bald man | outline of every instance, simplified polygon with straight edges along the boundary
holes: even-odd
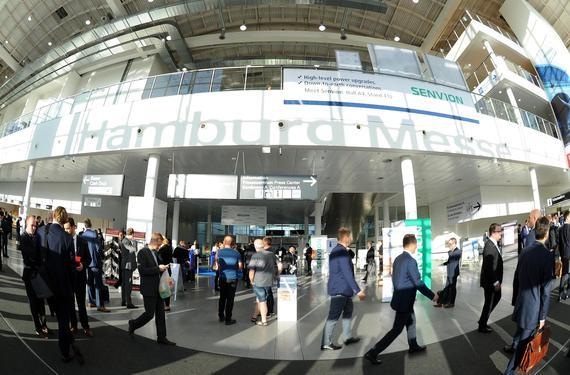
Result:
[[[231,236],[228,235],[224,237],[222,249],[218,251],[216,258],[220,275],[219,282],[220,292],[218,316],[220,322],[225,322],[226,325],[231,325],[236,323],[236,319],[232,319],[232,313],[236,289],[237,287],[237,271],[242,268],[241,255],[234,249],[235,245],[235,239]]]

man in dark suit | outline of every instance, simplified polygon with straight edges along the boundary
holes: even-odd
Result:
[[[8,237],[12,230],[12,220],[10,215],[6,212],[1,218],[0,223],[1,221],[2,237],[2,245],[3,256],[7,258],[8,258],[7,245],[8,247]]]
[[[566,210],[563,215],[566,223],[559,229],[559,244],[558,249],[560,256],[562,264],[562,274],[559,287],[559,294],[558,301],[566,300],[568,297],[568,290],[570,287],[570,236],[570,211]]]
[[[132,302],[131,296],[132,290],[132,275],[136,267],[136,252],[137,250],[136,243],[133,238],[134,232],[133,228],[128,228],[126,232],[120,230],[119,237],[119,244],[121,252],[121,296],[122,306],[125,306],[129,309],[133,309],[137,307]]]
[[[520,364],[526,345],[532,338],[537,329],[543,329],[549,308],[550,300],[550,284],[552,280],[552,259],[550,253],[545,244],[548,237],[550,224],[548,218],[542,217],[537,220],[535,227],[536,241],[525,248],[521,254],[516,271],[519,281],[519,293],[513,315],[513,319],[517,324],[517,330],[513,338],[515,353],[508,363],[505,375],[511,375]]]
[[[74,293],[77,304],[80,322],[84,332],[87,337],[93,337],[93,333],[89,327],[88,318],[86,310],[86,295],[87,273],[87,268],[91,262],[91,258],[86,241],[76,234],[77,225],[72,217],[64,225],[64,230],[72,237],[75,261],[75,268],[73,274],[74,277],[73,284]],[[71,333],[77,333],[77,316],[75,310],[75,301],[72,300],[70,305],[71,309],[70,311]]]
[[[392,279],[394,289],[394,293],[391,302],[391,306],[396,312],[393,328],[363,356],[373,364],[379,364],[382,362],[379,356],[400,334],[405,326],[406,327],[410,354],[426,351],[426,347],[418,344],[416,336],[416,320],[413,307],[418,289],[426,297],[437,303],[437,295],[426,286],[422,280],[418,268],[417,262],[413,256],[417,249],[417,240],[414,234],[406,234],[403,239],[403,245],[404,249],[403,253],[397,256],[394,261]]]
[[[53,213],[53,223],[46,225],[38,231],[47,273],[48,283],[54,295],[55,306],[58,325],[59,346],[64,362],[70,362],[75,356],[82,365],[84,359],[77,348],[73,343],[73,337],[70,330],[70,322],[69,313],[71,309],[71,303],[74,294],[73,289],[73,273],[75,268],[74,255],[74,246],[72,237],[64,231],[63,226],[68,220],[68,216],[65,208],[57,206]]]
[[[478,324],[478,331],[482,333],[491,333],[492,329],[488,325],[488,320],[491,313],[501,299],[501,286],[503,279],[503,262],[501,253],[498,246],[498,243],[502,237],[503,230],[500,224],[492,223],[489,229],[489,238],[485,244],[483,252],[483,261],[480,279],[480,285],[484,290],[484,306]]]
[[[97,307],[97,311],[108,313],[111,311],[105,307],[105,303],[103,295],[104,284],[103,283],[103,250],[97,232],[93,230],[91,220],[88,218],[84,220],[85,230],[81,236],[87,243],[91,258],[91,262],[87,270],[89,290],[89,297],[90,307]]]
[[[450,238],[447,245],[449,249],[448,256],[448,260],[443,264],[447,266],[447,282],[442,294],[440,296],[441,300],[433,306],[437,307],[452,308],[454,307],[457,291],[456,286],[458,277],[460,273],[460,263],[462,255],[462,251],[457,246],[457,238]]]
[[[156,325],[157,337],[157,343],[167,345],[176,345],[175,343],[168,340],[166,334],[164,303],[159,294],[159,285],[161,274],[167,270],[168,266],[159,264],[157,251],[162,243],[162,235],[159,233],[153,233],[148,245],[140,250],[137,257],[139,274],[141,278],[140,285],[140,293],[142,294],[145,311],[136,319],[128,321],[128,333],[134,338],[134,331],[148,323],[154,316]]]

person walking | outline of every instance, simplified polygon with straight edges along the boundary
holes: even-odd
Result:
[[[370,274],[374,273],[375,265],[375,248],[373,243],[372,242],[368,242],[368,246],[369,250],[367,251],[366,258],[366,271],[365,275],[362,280],[363,283],[367,283],[367,280]]]
[[[134,233],[134,228],[128,228],[125,233],[122,229],[119,233],[119,244],[121,256],[121,305],[126,307],[128,309],[138,308],[132,303],[132,276],[137,266],[136,260],[137,244],[133,237]]]
[[[97,307],[97,311],[108,313],[111,311],[105,307],[105,303],[103,293],[103,264],[102,249],[97,232],[93,230],[91,220],[88,218],[84,220],[85,230],[81,236],[87,243],[91,258],[91,262],[88,268],[88,273],[89,299],[90,307]]]
[[[165,237],[163,237],[162,242],[159,248],[158,253],[159,264],[163,265],[168,266],[173,262],[173,250],[169,240]],[[166,312],[171,311],[170,302],[170,296],[164,299],[165,308],[164,309]],[[170,267],[167,268],[170,277],[171,273]]]
[[[313,249],[311,247],[309,243],[306,243],[304,250],[304,255],[306,263],[306,270],[305,274],[306,276],[310,276],[312,275],[311,266]]]
[[[489,238],[484,246],[483,253],[483,260],[480,279],[480,285],[484,290],[484,304],[480,318],[478,322],[478,331],[482,333],[491,333],[492,329],[488,325],[488,320],[492,312],[501,299],[501,285],[503,281],[503,260],[497,243],[501,240],[503,231],[500,224],[492,223],[489,229]],[[534,229],[533,229],[527,239],[530,241],[530,239],[534,240]]]
[[[74,295],[73,288],[73,273],[75,269],[73,238],[63,230],[63,226],[68,220],[68,215],[65,207],[57,206],[53,213],[53,222],[42,227],[38,234],[42,249],[42,253],[45,254],[45,263],[47,274],[48,283],[53,293],[53,298],[58,324],[58,341],[63,361],[67,363],[76,358],[80,364],[84,363],[83,357],[77,346],[74,345],[74,340],[70,330],[70,319],[69,314]]]
[[[25,229],[24,233],[20,235],[20,241],[18,247],[22,254],[24,266],[22,277],[29,303],[32,317],[35,327],[36,335],[43,338],[47,338],[50,331],[47,327],[45,305],[43,298],[38,298],[34,289],[31,284],[31,280],[34,275],[38,273],[46,280],[45,272],[42,272],[42,262],[38,238],[36,234],[36,222],[34,216],[27,216],[25,224]]]
[[[349,345],[359,342],[361,338],[351,336],[350,327],[353,311],[353,305],[352,296],[357,295],[361,301],[366,297],[365,292],[361,290],[355,280],[352,262],[348,252],[348,248],[353,240],[351,232],[348,228],[340,227],[337,235],[338,243],[329,255],[329,274],[327,290],[328,294],[331,298],[328,316],[324,326],[321,344],[321,350],[340,350],[342,346],[337,345],[332,342],[332,335],[337,322],[341,315],[343,328],[344,344]]]
[[[237,271],[242,268],[241,255],[234,249],[235,243],[234,237],[226,235],[223,241],[223,248],[218,251],[217,259],[218,267],[220,274],[219,285],[220,283],[220,292],[218,308],[218,315],[220,323],[225,321],[225,325],[232,325],[236,323],[236,319],[232,319],[232,314],[237,284]]]
[[[457,292],[456,286],[458,277],[460,273],[460,263],[462,255],[462,251],[457,246],[457,238],[450,238],[447,244],[449,249],[448,254],[448,260],[442,264],[447,266],[447,278],[446,285],[442,293],[439,297],[439,302],[433,306],[435,307],[454,308]]]
[[[167,339],[164,305],[163,299],[159,296],[159,286],[161,274],[167,270],[170,266],[159,264],[157,251],[162,244],[163,237],[160,233],[154,232],[151,236],[149,244],[141,249],[138,254],[137,259],[138,263],[137,267],[140,275],[140,292],[143,297],[143,302],[145,311],[136,319],[128,321],[128,333],[133,338],[135,330],[140,328],[148,323],[154,316],[156,325],[157,339],[158,344],[174,346],[176,344]]]
[[[75,303],[76,301],[79,315],[79,319],[85,336],[89,337],[93,337],[93,333],[89,326],[86,308],[86,295],[87,273],[87,269],[91,261],[89,250],[86,241],[77,235],[76,231],[77,227],[73,218],[68,218],[68,220],[64,225],[64,230],[72,237],[74,254],[75,266],[73,273],[73,293],[76,299],[71,301],[70,320],[72,334],[77,332],[77,316],[75,310]]]
[[[276,277],[277,269],[275,266],[275,255],[271,252],[264,249],[263,241],[260,239],[256,239],[253,244],[256,251],[251,257],[249,265],[249,276],[256,298],[256,302],[251,321],[261,326],[267,326],[267,298],[272,287],[274,278]],[[256,321],[259,314],[262,321]]]
[[[510,375],[514,374],[522,359],[526,345],[537,331],[544,327],[550,304],[550,284],[552,280],[552,263],[550,250],[544,245],[548,238],[550,224],[548,218],[542,217],[536,221],[534,228],[536,241],[525,248],[519,258],[516,274],[519,280],[519,293],[513,315],[513,320],[518,324],[513,340],[515,353],[511,358],[505,371],[505,375]]]
[[[427,347],[417,344],[416,325],[416,319],[413,306],[414,306],[417,291],[419,291],[426,297],[436,303],[438,299],[437,294],[430,290],[423,282],[414,255],[417,249],[417,240],[414,234],[406,234],[403,239],[403,243],[404,251],[394,259],[392,279],[394,291],[390,306],[396,313],[392,329],[363,356],[374,365],[383,363],[378,355],[383,352],[400,334],[406,326],[408,343],[409,347],[408,352],[412,354],[425,351]]]

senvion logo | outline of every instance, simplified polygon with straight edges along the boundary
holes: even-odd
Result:
[[[464,104],[463,99],[459,96],[448,93],[423,88],[415,87],[411,87],[411,91],[413,95],[421,96],[431,98],[447,101],[453,103]]]

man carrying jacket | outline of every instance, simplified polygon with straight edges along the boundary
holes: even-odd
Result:
[[[331,298],[329,313],[324,327],[321,344],[321,350],[339,350],[342,346],[335,345],[332,341],[332,335],[337,322],[342,313],[343,332],[345,346],[359,342],[360,338],[351,336],[350,327],[353,310],[353,305],[352,296],[357,295],[361,301],[366,297],[365,292],[361,290],[355,280],[352,262],[348,252],[348,248],[352,242],[353,238],[350,230],[346,228],[342,227],[338,231],[337,238],[339,242],[329,255],[329,267],[328,294]]]

